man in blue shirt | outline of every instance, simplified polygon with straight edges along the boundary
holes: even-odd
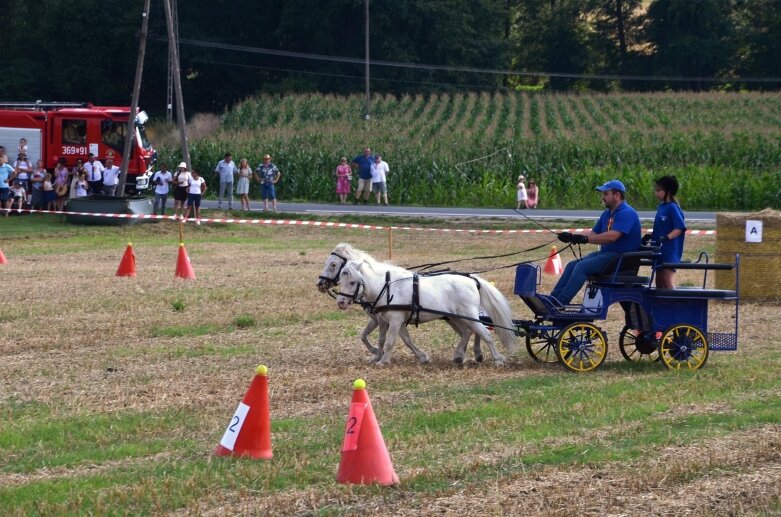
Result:
[[[9,211],[12,201],[10,197],[9,179],[15,170],[8,164],[8,157],[4,154],[0,156],[0,209],[7,209],[2,212],[6,217],[9,215]]]
[[[557,235],[562,242],[576,244],[589,243],[601,245],[600,251],[594,252],[579,260],[569,262],[551,294],[555,298],[563,305],[568,304],[580,290],[589,276],[598,274],[618,255],[625,252],[638,251],[641,245],[641,228],[638,214],[625,200],[626,189],[620,180],[611,180],[595,189],[601,192],[602,201],[606,208],[593,228],[585,234],[573,234],[569,232],[562,232]]]
[[[374,161],[374,157],[371,156],[371,151],[370,147],[365,147],[363,150],[363,154],[355,157],[352,161],[351,166],[353,170],[357,169],[359,173],[359,178],[358,187],[355,194],[355,203],[357,204],[360,198],[361,192],[364,192],[364,204],[367,204],[372,188],[372,181],[371,166]]]

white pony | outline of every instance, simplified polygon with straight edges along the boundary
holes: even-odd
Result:
[[[372,264],[375,270],[384,272],[385,268],[396,267],[389,264],[378,262],[370,255],[346,243],[340,243],[333,250],[327,258],[317,284],[318,290],[325,293],[331,288],[339,284],[341,272],[348,261],[353,260]],[[374,358],[374,362],[380,361],[384,354],[384,344],[388,325],[385,320],[367,311],[369,321],[359,337]],[[427,354],[416,347],[405,327],[399,330],[399,336],[422,363],[427,363],[429,359]],[[459,335],[461,341],[464,337],[465,332],[467,341],[472,332],[468,325],[463,324],[460,320],[456,322],[450,319],[444,319]],[[474,347],[474,354],[477,362],[482,362],[483,357],[480,345],[480,338],[476,335]],[[378,347],[374,347],[369,339],[369,334],[379,327]],[[463,364],[465,349],[456,348],[454,362]]]
[[[493,321],[497,332],[508,353],[514,354],[518,349],[510,305],[501,293],[488,282],[478,277],[455,274],[445,274],[430,276],[419,276],[417,295],[420,311],[413,311],[414,289],[414,273],[400,267],[384,264],[382,268],[377,268],[376,263],[365,261],[360,262],[351,260],[344,265],[341,272],[341,291],[336,298],[339,309],[347,309],[355,301],[365,300],[376,304],[375,309],[389,326],[383,348],[383,355],[377,363],[381,365],[389,363],[393,346],[407,323],[414,319],[424,322],[435,320],[447,314],[464,317],[454,319],[469,327],[470,332],[462,333],[458,348],[462,357],[471,333],[475,333],[488,344],[492,356],[497,365],[505,364],[506,358],[497,351],[490,333],[480,321],[479,316],[481,306]],[[390,279],[386,282],[386,272],[390,272]],[[392,307],[385,311],[384,306]]]

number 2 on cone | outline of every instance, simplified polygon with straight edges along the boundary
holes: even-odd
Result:
[[[358,446],[358,438],[367,405],[366,403],[351,403],[347,421],[343,445],[342,450],[343,452],[356,450]]]

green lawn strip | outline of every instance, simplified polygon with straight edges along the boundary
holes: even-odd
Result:
[[[177,450],[186,447],[190,440],[183,438],[172,441],[171,434],[180,432],[182,428],[193,426],[197,421],[197,414],[174,411],[151,413],[139,413],[129,412],[75,415],[62,418],[15,418],[11,409],[11,416],[0,431],[0,471],[21,473],[34,471],[41,468],[71,467],[86,463],[90,464],[154,454],[164,451]]]

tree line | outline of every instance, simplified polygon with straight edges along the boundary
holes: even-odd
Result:
[[[781,0],[370,0],[370,60],[408,64],[371,66],[371,91],[388,93],[493,89],[625,91],[740,89],[779,89],[781,72]],[[220,111],[252,94],[315,91],[348,94],[364,90],[364,0],[179,0],[178,15],[183,88],[187,112]],[[90,101],[103,104],[129,104],[134,75],[143,0],[6,0],[0,19],[0,96],[7,101],[57,100]],[[168,62],[167,34],[162,0],[153,0],[142,92],[142,106],[157,116],[165,111]],[[264,53],[257,48],[355,59],[353,63]],[[467,71],[463,68],[516,71],[521,75]],[[428,68],[420,65],[439,65],[443,68]]]

